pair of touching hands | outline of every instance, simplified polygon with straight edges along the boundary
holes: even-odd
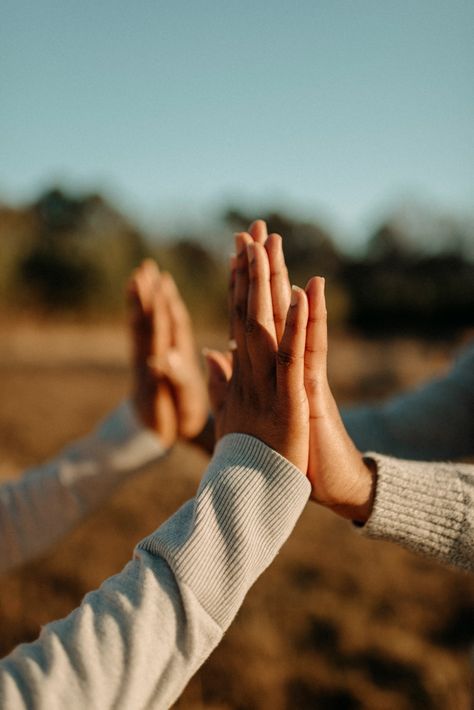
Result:
[[[236,235],[236,254],[231,263],[230,296],[231,337],[234,348],[231,352],[205,351],[209,372],[209,395],[215,418],[215,439],[236,431],[254,436],[281,454],[308,476],[312,487],[312,499],[346,518],[363,522],[369,517],[373,503],[375,474],[359,453],[345,430],[327,380],[327,322],[323,278],[311,278],[305,289],[290,286],[280,235],[268,235],[265,223],[259,220],[248,231]],[[154,262],[146,261],[133,274],[129,289],[132,306],[132,328],[134,351],[134,404],[144,424],[156,432],[166,446],[171,446],[178,437],[209,443],[209,436],[203,436],[208,418],[207,394],[196,353],[189,315],[170,274],[160,274]]]

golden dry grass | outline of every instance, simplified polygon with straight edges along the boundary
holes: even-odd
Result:
[[[187,688],[176,707],[182,710],[304,710],[308,708],[348,710],[468,709],[469,703],[469,646],[474,631],[473,579],[413,556],[389,544],[372,542],[360,537],[349,524],[310,504],[278,558],[250,591],[237,618],[221,644]],[[115,326],[81,326],[40,323],[3,323],[0,350],[0,475],[12,476],[57,452],[59,446],[84,433],[126,394],[128,385],[126,333]],[[0,579],[0,653],[5,654],[19,642],[36,638],[40,625],[64,615],[77,605],[84,594],[126,564],[137,541],[156,527],[194,492],[207,459],[189,447],[177,446],[171,456],[130,482],[101,509],[45,557]],[[331,379],[340,401],[382,397],[446,367],[450,349],[415,342],[367,343],[354,337],[338,336],[331,341]],[[220,335],[202,335],[200,341],[219,345]]]

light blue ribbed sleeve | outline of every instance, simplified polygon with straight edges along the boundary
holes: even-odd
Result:
[[[445,377],[436,379],[414,391],[395,398],[383,404],[343,409],[341,413],[346,429],[360,451],[370,450],[393,456],[413,460],[436,461],[474,456],[474,346],[471,346],[457,362],[453,368]]]

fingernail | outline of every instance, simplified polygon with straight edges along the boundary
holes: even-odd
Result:
[[[252,242],[247,244],[247,256],[250,263],[252,263],[255,259],[255,244],[256,243]]]
[[[210,352],[210,349],[208,347],[204,347],[201,349],[201,353],[203,357],[207,357]]]
[[[237,257],[235,253],[231,253],[229,259],[230,269],[233,270],[236,268],[237,262]]]
[[[237,350],[237,344],[236,340],[232,338],[228,342],[228,350],[232,351]]]
[[[301,289],[297,286],[296,285],[292,285],[291,296],[290,306],[294,306],[297,304],[298,300],[298,293]]]

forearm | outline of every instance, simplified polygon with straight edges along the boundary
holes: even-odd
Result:
[[[417,553],[434,558],[441,562],[474,571],[474,466],[465,464],[434,463],[407,461],[370,453],[369,457],[375,462],[377,468],[375,494],[372,512],[366,524],[362,529],[364,534],[370,537],[393,541]]]
[[[138,546],[135,557],[120,574],[110,579],[97,591],[86,596],[80,608],[65,619],[46,626],[36,643],[21,646],[0,663],[0,701],[7,707],[85,708],[169,707],[180,693],[191,676],[217,644],[236,613],[249,587],[273,559],[291,531],[309,496],[309,482],[294,466],[256,439],[243,435],[230,435],[222,440],[194,499],[181,508],[171,519]]]
[[[412,460],[436,461],[463,458],[474,454],[474,346],[470,346],[456,362],[452,370],[445,376],[427,383],[416,390],[394,398],[383,404],[358,407],[342,410],[342,417],[347,431],[360,450],[372,450],[389,455]]]
[[[91,434],[67,448],[56,458],[39,467],[26,472],[19,480],[7,483],[0,490],[0,572],[22,563],[44,552],[100,504],[120,483],[148,463],[164,454],[164,450],[157,438],[140,425],[128,403],[124,403]]]
[[[461,458],[474,454],[474,388],[453,379],[447,379],[434,382],[414,392],[402,395],[382,404],[361,406],[342,410],[341,415],[345,426],[351,438],[360,450],[375,450],[381,453],[406,459],[430,461]]]

